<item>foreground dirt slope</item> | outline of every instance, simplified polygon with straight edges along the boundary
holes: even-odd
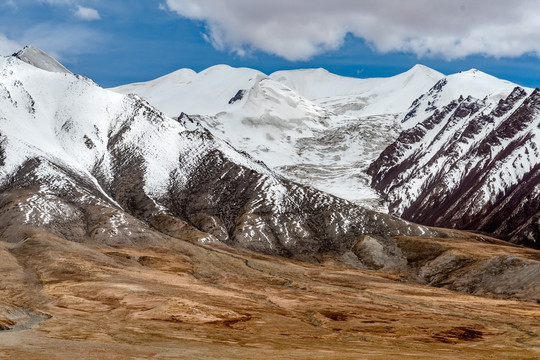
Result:
[[[0,243],[0,326],[8,330],[0,331],[0,359],[168,359],[390,359],[453,359],[457,358],[478,359],[534,359],[540,357],[540,307],[539,303],[473,296],[444,289],[412,284],[405,275],[359,270],[346,267],[329,256],[322,256],[318,264],[264,256],[246,251],[187,242],[157,234],[155,245],[146,248],[97,246],[70,242],[43,232],[28,231],[20,242],[14,244]],[[463,252],[485,252],[484,246],[498,246],[463,240],[456,245]],[[411,248],[416,238],[400,238],[399,242]],[[452,238],[434,242],[452,244]]]

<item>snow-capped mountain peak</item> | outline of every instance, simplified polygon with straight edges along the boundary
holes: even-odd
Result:
[[[475,99],[486,101],[489,105],[493,106],[501,100],[507,97],[518,85],[506,80],[499,79],[476,69],[472,69],[457,73],[442,78],[433,85],[433,87],[416,99],[409,108],[407,113],[402,119],[403,127],[407,129],[411,128],[431,115],[437,110],[457,99],[471,97]],[[525,89],[529,94],[533,89]]]
[[[407,71],[402,74],[396,76],[403,75],[407,74],[405,75],[425,76],[429,77],[436,81],[438,81],[441,77],[445,76],[443,74],[427,66],[420,64],[416,64],[411,68]]]
[[[336,99],[339,101],[354,102],[361,106],[361,111],[356,111],[355,116],[361,116],[387,114],[398,114],[406,111],[414,99],[427,91],[439,80],[445,76],[441,73],[422,65],[417,65],[405,72],[388,78],[376,78],[364,79],[340,76],[331,73],[323,69],[292,70],[275,72],[269,76],[283,83],[300,94],[320,105],[331,102]]]
[[[23,61],[38,68],[51,72],[72,73],[55,59],[40,49],[32,45],[30,45],[25,47],[20,51],[12,55]]]
[[[245,68],[233,68],[227,65],[216,65],[197,73],[188,69],[182,69],[152,81],[121,86],[110,90],[125,94],[136,93],[151,103],[169,116],[176,117],[181,113],[213,116],[230,108],[229,102],[239,90],[247,90],[253,87],[257,81],[267,76],[256,70]]]

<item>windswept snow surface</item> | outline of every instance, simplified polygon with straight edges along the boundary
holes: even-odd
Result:
[[[51,57],[40,49],[31,45],[26,47],[14,55],[21,60],[27,63],[36,67],[50,72],[72,73],[67,69],[55,59]]]
[[[294,140],[307,136],[312,136],[313,132],[327,128],[326,111],[260,72],[245,68],[234,68],[224,65],[217,65],[197,74],[184,69],[150,82],[128,85],[113,90],[126,94],[136,93],[169,116],[177,118],[181,113],[197,116],[215,134],[242,150],[246,150],[272,167],[295,164]]]

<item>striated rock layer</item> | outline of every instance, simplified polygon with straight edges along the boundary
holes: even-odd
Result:
[[[539,248],[540,244],[540,90],[529,91],[518,87],[510,95],[495,104],[470,97],[455,100],[415,126],[401,133],[398,139],[386,149],[370,166],[368,171],[373,180],[372,184],[385,195],[394,213],[406,219],[425,224],[486,232],[513,242]]]

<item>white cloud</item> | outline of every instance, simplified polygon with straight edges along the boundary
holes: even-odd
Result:
[[[26,30],[17,41],[27,45],[30,44],[37,46],[48,53],[59,58],[76,56],[82,54],[86,54],[94,52],[98,50],[107,37],[106,35],[94,30],[81,25],[79,26],[66,26],[58,24],[45,23],[37,25]]]
[[[59,60],[72,60],[80,55],[97,52],[108,39],[106,34],[81,26],[64,26],[57,24],[44,23],[29,28],[19,32],[17,38],[11,39],[0,33],[0,55],[10,55],[20,50],[26,45],[35,45]]]
[[[527,53],[540,54],[540,2],[533,0],[493,0],[489,1],[467,0],[331,0],[273,0],[167,0],[168,9],[184,17],[205,22],[208,40],[218,49],[228,49],[241,54],[257,49],[292,60],[307,59],[322,52],[339,49],[348,33],[363,39],[380,52],[402,51],[410,52],[420,56],[436,56],[451,59],[477,54],[499,57],[504,56],[517,56]]]
[[[96,20],[100,20],[101,18],[99,12],[95,9],[78,5],[77,8],[74,13],[77,18],[88,21]]]
[[[23,48],[20,44],[12,40],[8,39],[5,35],[0,33],[0,55],[10,55],[19,50]]]

